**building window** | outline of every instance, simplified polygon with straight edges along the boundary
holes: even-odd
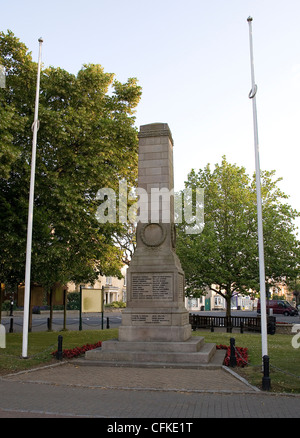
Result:
[[[218,307],[222,306],[222,297],[216,296],[214,298],[214,304],[217,308]]]

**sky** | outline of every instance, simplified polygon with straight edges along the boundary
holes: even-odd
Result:
[[[44,41],[42,58],[44,66],[60,67],[76,75],[85,63],[101,64],[106,72],[115,73],[117,81],[126,82],[129,77],[136,77],[144,92],[136,112],[136,126],[157,122],[168,123],[174,139],[174,162],[175,190],[182,189],[192,167],[197,171],[208,164],[220,163],[224,154],[230,163],[245,167],[248,174],[252,175],[255,170],[254,140],[252,102],[248,97],[251,84],[248,16],[252,16],[255,77],[258,90],[256,97],[260,162],[261,170],[276,170],[276,176],[284,178],[279,187],[290,197],[288,202],[300,212],[299,179],[300,133],[300,0],[290,0],[90,0],[86,2],[75,0],[0,0],[0,30],[6,32],[9,28],[27,46],[34,60],[38,61],[38,38],[42,36]]]

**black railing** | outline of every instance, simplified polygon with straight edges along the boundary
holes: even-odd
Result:
[[[261,332],[261,316],[255,317],[233,316],[229,317],[225,316],[207,316],[195,314],[190,314],[189,321],[191,325],[193,330],[210,328],[212,332],[215,327],[225,327],[227,332],[232,332],[232,328],[239,328],[242,334],[244,330],[249,331]],[[267,330],[268,334],[275,334],[276,328],[276,318],[273,316],[268,316],[267,323]]]

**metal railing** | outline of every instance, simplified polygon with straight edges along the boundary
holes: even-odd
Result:
[[[207,316],[195,314],[190,314],[189,321],[191,325],[193,330],[201,329],[206,329],[210,328],[212,332],[216,327],[225,327],[227,332],[232,332],[232,328],[239,328],[242,334],[244,330],[249,331],[254,331],[261,332],[261,317],[233,316],[229,317],[225,316]],[[276,328],[276,318],[273,316],[268,316],[267,326],[268,328],[268,334],[275,334]]]

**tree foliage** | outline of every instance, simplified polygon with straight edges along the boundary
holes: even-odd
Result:
[[[259,291],[259,270],[257,224],[255,175],[251,179],[246,173],[245,168],[230,164],[224,156],[221,165],[216,164],[214,170],[208,165],[197,173],[193,169],[188,176],[186,187],[194,189],[199,187],[204,189],[204,218],[205,224],[201,234],[192,235],[185,233],[185,224],[180,225],[178,232],[177,251],[182,263],[185,272],[188,288],[188,293],[192,294],[199,290],[203,292],[209,288],[222,296],[226,299],[228,315],[230,311],[230,302],[233,296],[240,293],[247,294],[251,291]],[[261,175],[265,260],[265,270],[268,283],[288,282],[297,276],[299,269],[299,242],[296,236],[293,220],[300,215],[289,205],[285,201],[288,197],[278,187],[279,179],[275,179],[275,171],[263,171]]]
[[[125,178],[129,185],[135,183],[137,172],[137,132],[134,126],[134,112],[142,93],[135,78],[130,78],[125,84],[115,80],[113,73],[106,73],[101,65],[89,64],[83,66],[76,76],[60,68],[50,67],[42,69],[36,166],[32,254],[32,281],[48,286],[58,281],[63,283],[67,281],[86,282],[95,280],[100,273],[106,275],[120,275],[122,252],[115,246],[113,236],[124,234],[121,224],[98,224],[95,215],[99,203],[96,199],[96,192],[103,187],[109,187],[117,191],[119,179]],[[24,281],[26,238],[32,140],[31,126],[33,122],[37,67],[26,47],[12,32],[8,30],[7,34],[0,32],[0,62],[6,69],[6,87],[0,90],[0,210],[1,280],[8,282]]]

